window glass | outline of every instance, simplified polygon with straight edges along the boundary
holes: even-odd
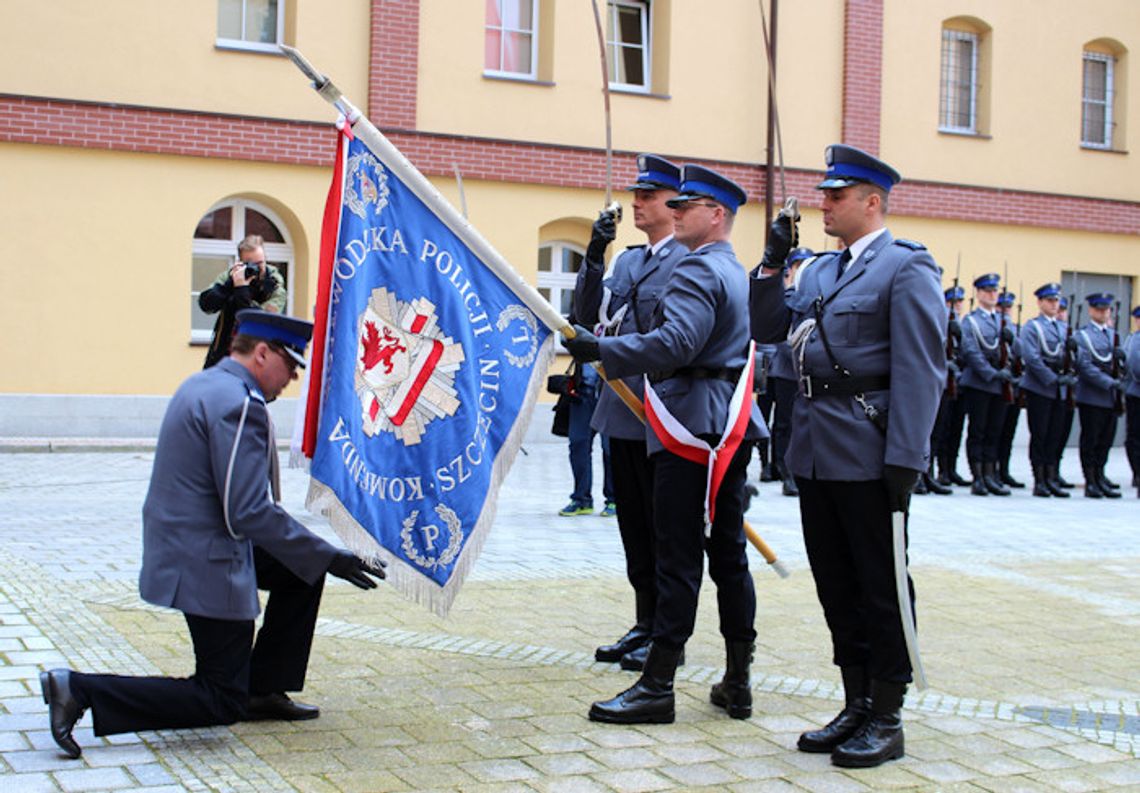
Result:
[[[534,76],[534,70],[536,22],[535,5],[538,0],[486,0],[485,47],[484,70],[491,72],[523,76]]]
[[[247,207],[245,211],[246,226],[245,235],[259,234],[267,243],[273,242],[280,243],[285,241],[276,225],[265,216],[256,210]]]
[[[623,86],[648,87],[648,8],[645,3],[626,0],[610,0],[607,18],[607,55],[611,84]]]
[[[1112,140],[1113,65],[1115,60],[1107,54],[1092,52],[1085,52],[1083,57],[1082,136],[1081,141],[1083,145],[1106,148],[1111,147]]]
[[[220,40],[252,44],[275,45],[279,42],[282,7],[278,0],[218,0],[218,12],[217,35]]]
[[[577,273],[584,259],[584,249],[570,242],[556,241],[540,246],[538,253],[538,272],[536,285],[537,291],[561,313],[565,316],[569,315],[572,309],[573,294],[577,279]]]
[[[194,234],[195,239],[232,239],[232,210],[229,206],[204,215],[199,222]]]
[[[975,132],[976,126],[977,76],[977,35],[972,32],[944,29],[942,45],[942,68],[940,100],[940,128],[955,131]]]

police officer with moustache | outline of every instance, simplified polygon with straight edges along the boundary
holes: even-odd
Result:
[[[1140,498],[1140,305],[1131,311],[1132,332],[1124,345],[1125,355],[1125,364],[1124,368],[1126,383],[1125,401],[1126,405],[1126,430],[1125,447],[1132,474],[1132,486],[1137,489],[1137,497]]]
[[[1075,484],[1065,479],[1061,471],[1061,465],[1063,454],[1070,438],[1076,410],[1069,407],[1066,397],[1061,433],[1061,438],[1054,464],[1054,475],[1052,482],[1055,487],[1067,490],[1075,489]],[[1061,294],[1059,301],[1059,306],[1057,316],[1058,322],[1065,326],[1067,335],[1070,322],[1069,313],[1069,299]],[[1075,372],[1076,348],[1076,338],[1068,338],[1068,344],[1072,350],[1071,355]],[[1075,395],[1075,379],[1071,387]]]
[[[606,334],[620,336],[649,332],[674,266],[688,251],[673,239],[673,212],[665,203],[679,193],[681,169],[666,159],[644,153],[637,158],[637,181],[630,187],[635,227],[646,234],[648,244],[631,246],[615,259],[609,276],[605,278],[604,251],[617,234],[614,214],[604,211],[594,225],[583,266],[579,271],[574,296],[574,311],[577,321],[587,326],[604,325]],[[653,464],[647,452],[645,424],[623,403],[612,389],[604,386],[590,425],[597,432],[608,436],[618,525],[626,557],[627,577],[635,593],[635,625],[615,643],[596,648],[595,659],[601,662],[620,662],[624,669],[640,670],[644,665],[656,613],[656,558],[653,522]],[[643,378],[629,377],[624,380],[639,399],[643,399]]]
[[[997,273],[989,273],[974,280],[977,307],[963,320],[962,356],[965,364],[960,384],[969,420],[966,445],[968,458],[973,476],[972,494],[979,496],[993,495],[1008,496],[1011,492],[998,479],[998,461],[1001,430],[1007,407],[1002,395],[1004,383],[1012,384],[1014,378],[1010,369],[1000,367],[1001,321],[996,309],[1000,279]],[[1012,330],[1006,325],[1006,343],[1013,342]]]
[[[754,291],[754,300],[765,300],[776,334],[790,319],[794,361],[798,360],[801,389],[795,405],[791,442],[785,459],[797,480],[805,545],[845,689],[846,706],[826,727],[801,734],[797,747],[804,752],[830,753],[834,765],[869,768],[905,754],[900,709],[912,674],[895,585],[896,565],[905,572],[905,558],[895,560],[891,513],[905,511],[914,485],[929,461],[929,439],[946,377],[945,344],[946,321],[937,265],[922,244],[894,238],[885,226],[889,190],[901,177],[890,165],[854,147],[833,144],[826,150],[827,176],[819,185],[825,232],[840,239],[846,246],[843,252],[822,254],[806,271],[797,291],[783,302],[772,299],[778,287]],[[777,270],[764,266],[763,275]]]
[[[302,689],[326,572],[364,589],[377,586],[369,575],[384,577],[383,566],[372,566],[316,536],[281,509],[276,446],[267,406],[298,374],[313,324],[253,308],[237,313],[237,332],[228,358],[186,380],[172,398],[160,428],[150,486],[143,508],[143,554],[139,593],[149,603],[182,611],[193,643],[196,671],[188,678],[114,676],[58,669],[40,674],[54,740],[71,759],[82,754],[71,730],[87,708],[92,709],[95,735],[229,724],[245,719],[305,720],[319,717],[319,708],[294,701],[285,693]],[[263,623],[254,640],[259,588],[270,591]]]
[[[944,391],[932,436],[932,453],[938,464],[937,484],[944,486],[968,486],[972,483],[959,476],[956,468],[965,423],[966,411],[965,402],[958,387],[963,367],[961,352],[963,305],[966,291],[959,285],[945,290],[944,295],[948,314],[947,333],[953,337],[955,356],[947,360],[948,378],[953,377],[955,384],[955,395],[951,397],[948,390]]]
[[[1105,477],[1104,469],[1116,430],[1117,417],[1113,409],[1115,392],[1124,392],[1127,386],[1124,378],[1114,379],[1110,374],[1114,353],[1114,334],[1111,326],[1113,294],[1107,293],[1094,293],[1087,295],[1089,322],[1073,335],[1077,342],[1077,358],[1078,380],[1076,388],[1076,400],[1080,418],[1080,457],[1085,480],[1085,496],[1091,498],[1121,498],[1119,487]]]
[[[747,561],[743,526],[744,488],[751,443],[767,434],[748,395],[752,384],[747,381],[750,343],[747,276],[729,243],[735,212],[747,200],[744,191],[728,178],[701,166],[687,165],[682,168],[681,193],[667,203],[674,209],[675,241],[689,249],[678,258],[647,332],[597,338],[583,328],[565,344],[577,361],[601,360],[607,375],[625,377],[647,373],[659,403],[654,412],[663,428],[647,428],[647,447],[653,464],[653,512],[657,559],[657,604],[651,642],[640,680],[614,698],[591,706],[590,720],[614,723],[670,723],[675,720],[673,680],[682,651],[693,630],[706,553],[710,575],[717,587],[721,631],[726,643],[727,670],[722,681],[714,685],[709,699],[737,719],[751,716],[750,666],[754,644],[755,593]],[[715,499],[709,492],[709,465],[694,461],[699,449],[717,448],[728,426],[739,427],[729,408],[744,410],[745,439],[732,453]],[[706,499],[713,514],[711,526],[706,527]]]
[[[1025,396],[1029,434],[1029,454],[1034,480],[1033,495],[1039,497],[1069,497],[1068,493],[1054,482],[1056,474],[1055,463],[1060,454],[1065,412],[1065,389],[1075,386],[1076,377],[1064,372],[1066,329],[1057,319],[1061,287],[1059,283],[1049,282],[1034,291],[1040,313],[1025,324],[1021,334],[1021,356],[1024,368],[1019,387]]]
[[[1014,478],[1009,470],[1013,442],[1019,422],[1021,411],[1019,364],[1021,356],[1021,329],[1013,317],[1013,310],[1016,300],[1016,293],[1007,291],[999,295],[997,312],[1005,318],[1005,326],[1008,330],[1007,336],[1011,337],[1008,348],[1011,371],[1015,373],[1015,379],[1013,383],[1013,402],[1006,405],[998,441],[998,469],[997,478],[999,482],[1010,488],[1025,488],[1024,483]]]

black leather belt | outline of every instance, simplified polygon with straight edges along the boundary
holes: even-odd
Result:
[[[648,377],[651,383],[655,384],[670,379],[681,377],[687,377],[693,379],[720,379],[734,384],[738,382],[742,372],[741,368],[722,368],[682,367],[671,371],[649,373]]]
[[[838,377],[827,378],[811,376],[800,377],[800,385],[801,393],[808,399],[816,398],[822,396],[853,396],[873,391],[887,390],[890,386],[890,377],[887,373],[882,375]]]

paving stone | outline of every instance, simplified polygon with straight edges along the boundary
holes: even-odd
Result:
[[[619,793],[640,793],[644,791],[651,791],[664,790],[674,787],[674,782],[652,770],[644,769],[601,773],[594,777]]]
[[[102,790],[120,790],[133,788],[137,785],[122,768],[94,768],[92,769],[80,769],[54,772],[54,777],[64,791],[72,792]]]
[[[6,773],[0,775],[0,793],[58,793],[59,788],[54,780],[47,773]]]
[[[476,779],[485,782],[499,782],[534,778],[539,774],[534,768],[519,760],[503,758],[499,759],[460,763],[459,766],[466,772]]]

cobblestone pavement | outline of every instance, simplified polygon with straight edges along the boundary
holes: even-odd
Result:
[[[1140,509],[1132,489],[1119,502],[1033,499],[1024,489],[1005,499],[955,495],[914,499],[911,554],[924,659],[931,688],[911,692],[906,705],[906,758],[874,770],[841,770],[794,749],[797,733],[831,718],[842,698],[798,529],[798,505],[764,484],[748,516],[793,572],[783,581],[752,557],[759,600],[754,717],[731,721],[707,702],[709,683],[719,678],[723,656],[711,583],[704,586],[697,628],[678,676],[677,723],[633,728],[592,724],[585,717],[589,704],[629,686],[632,675],[592,660],[593,646],[628,629],[633,613],[615,522],[598,516],[559,519],[555,513],[572,489],[564,444],[533,443],[521,454],[502,491],[496,526],[449,619],[438,619],[384,587],[369,594],[329,581],[303,699],[323,707],[320,720],[298,723],[246,723],[227,728],[94,738],[87,715],[77,730],[83,759],[67,760],[54,747],[38,688],[38,671],[61,665],[127,674],[190,674],[192,654],[180,614],[144,605],[136,593],[141,509],[153,456],[148,452],[0,453],[0,791],[395,791],[906,790],[1006,791],[1140,789]],[[285,469],[286,507],[323,534],[321,521],[303,510],[306,475]],[[1118,448],[1107,472],[1125,485],[1130,477]]]

